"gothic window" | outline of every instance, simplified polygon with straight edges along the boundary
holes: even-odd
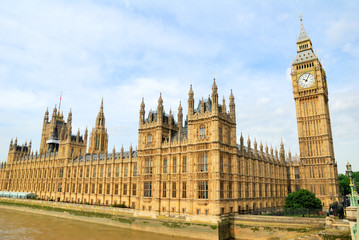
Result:
[[[74,171],[73,175],[75,175],[72,177],[76,178],[77,176],[77,170],[76,172],[77,169],[75,167]]]
[[[90,168],[88,166],[86,169],[86,178],[88,178],[90,174]]]
[[[115,184],[115,189],[114,194],[117,195],[118,193],[118,184]]]
[[[132,195],[135,196],[136,194],[136,190],[137,186],[138,185],[134,184],[132,186]]]
[[[133,176],[136,177],[137,175],[137,164],[134,164],[133,169]]]
[[[227,133],[227,143],[230,144],[231,144],[231,137],[230,130],[228,130]]]
[[[124,169],[124,177],[128,177],[128,164],[125,164]]]
[[[220,160],[220,173],[223,173],[223,157],[221,153]]]
[[[93,178],[97,177],[96,176],[96,169],[97,171],[96,167],[96,165],[93,169]]]
[[[153,139],[152,134],[148,134],[147,139],[147,144],[152,144]]]
[[[152,182],[144,182],[144,197],[152,197]]]
[[[177,161],[175,156],[173,159],[172,172],[175,173],[177,172]]]
[[[296,166],[294,170],[295,170],[295,179],[300,179],[299,170],[298,166],[297,168]]]
[[[231,199],[232,197],[232,182],[229,182],[228,187],[228,198]]]
[[[162,196],[164,198],[166,198],[166,189],[167,191],[166,187],[166,183],[163,183]]]
[[[98,194],[102,194],[102,184],[99,184],[99,187]]]
[[[163,173],[167,173],[167,158],[164,158],[163,163]]]
[[[202,182],[198,182],[198,198],[201,199],[208,199],[208,181],[200,181]]]
[[[146,160],[145,158],[145,166],[144,171],[145,169],[145,174],[152,174],[152,159],[147,158]]]
[[[79,171],[80,173],[80,178],[84,177],[83,176],[83,168],[81,167]]]
[[[222,142],[222,137],[223,139],[222,133],[223,129],[222,131],[222,127],[219,127],[219,142]]]
[[[127,195],[127,184],[123,184],[123,195]]]
[[[230,156],[228,159],[228,173],[231,174],[232,162],[232,160]]]
[[[200,155],[199,153],[198,164],[198,171],[201,172],[208,172],[208,155],[206,154],[201,153]]]
[[[86,182],[85,187],[85,193],[88,193],[88,184]]]
[[[185,157],[183,157],[182,162],[182,173],[186,173],[187,171],[187,158]]]
[[[185,181],[184,183],[183,181],[182,186],[182,198],[186,198],[186,186],[187,186]]]
[[[58,192],[62,192],[62,183],[59,183],[58,186]]]
[[[172,183],[172,198],[176,198],[176,183]]]
[[[112,169],[111,166],[108,166],[108,170],[107,177],[111,177],[111,173]]]
[[[71,178],[71,169],[68,169],[68,178]]]
[[[119,177],[119,165],[117,165],[116,168],[116,177]]]
[[[104,174],[104,168],[102,165],[100,168],[100,178],[102,178]]]
[[[221,180],[220,185],[220,198],[223,199],[224,197],[224,184]]]
[[[108,183],[106,187],[106,194],[110,194],[110,184]]]
[[[200,138],[205,138],[206,136],[206,127],[203,125],[201,125],[200,130]]]

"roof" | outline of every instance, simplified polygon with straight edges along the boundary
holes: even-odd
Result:
[[[316,55],[315,54],[312,49],[310,49],[297,53],[297,55],[294,61],[293,60],[293,64],[298,64],[304,62],[310,61],[313,60],[318,59]]]

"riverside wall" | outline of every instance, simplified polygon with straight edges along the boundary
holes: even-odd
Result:
[[[310,239],[332,239],[325,236],[337,236],[341,239],[350,239],[349,223],[347,221],[321,218],[283,217],[251,215],[237,215],[217,217],[161,215],[146,211],[138,211],[131,209],[68,203],[36,200],[22,199],[0,198],[0,208],[4,208],[70,219],[108,225],[118,227],[126,228],[138,231],[154,232],[171,236],[177,236],[195,239],[217,240],[236,239],[293,239],[310,237]]]

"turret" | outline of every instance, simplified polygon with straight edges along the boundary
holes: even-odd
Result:
[[[218,111],[218,88],[215,81],[215,77],[213,80],[212,91],[212,111],[215,113],[219,112]]]
[[[182,130],[183,126],[183,116],[181,102],[180,103],[178,109],[178,117],[177,115],[178,122],[178,126],[179,130]]]
[[[87,125],[85,130],[84,137],[84,142],[87,143],[88,133]]]
[[[172,126],[173,119],[172,112],[171,108],[170,107],[168,122],[169,125]]]
[[[12,149],[13,145],[13,139],[11,139],[9,147],[9,149]]]
[[[49,118],[49,114],[48,109],[47,107],[44,117],[44,122],[47,123]]]
[[[144,123],[145,119],[145,107],[144,98],[142,98],[142,101],[140,107],[140,117],[139,122],[140,120],[140,125]]]
[[[224,96],[223,95],[222,108],[222,113],[225,114],[226,114],[226,105]]]
[[[54,119],[56,117],[57,113],[56,103],[55,106],[53,110],[52,119]]]
[[[160,96],[158,100],[157,113],[157,122],[158,124],[162,124],[163,118],[163,112],[164,114],[163,105],[163,101],[161,93],[160,92]]]
[[[234,97],[231,89],[230,97],[229,108],[230,116],[235,122],[236,118],[235,109]]]
[[[67,125],[68,123],[71,127],[72,119],[72,109],[70,109],[70,111],[68,115],[67,121]]]
[[[285,153],[283,141],[281,139],[280,150],[279,157],[281,162],[284,163],[285,161]]]
[[[194,111],[194,93],[192,89],[192,85],[191,83],[190,88],[188,95],[189,96],[188,101],[188,116],[189,116],[193,115]]]

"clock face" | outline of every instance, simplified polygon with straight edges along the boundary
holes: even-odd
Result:
[[[310,73],[305,73],[301,75],[298,80],[299,85],[304,88],[308,88],[312,86],[315,80],[313,75]]]

